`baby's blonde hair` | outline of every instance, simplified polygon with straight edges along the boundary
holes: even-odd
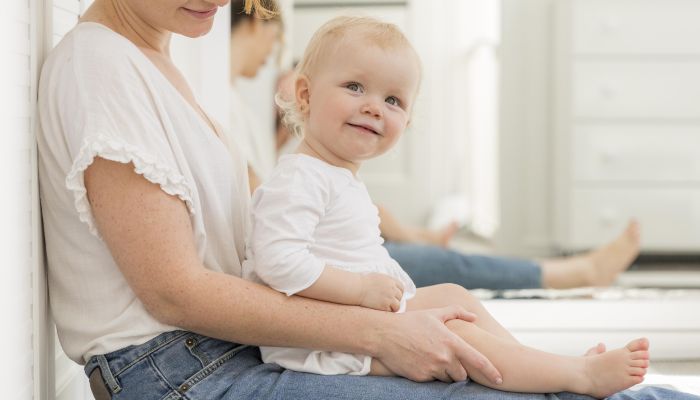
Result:
[[[320,59],[328,52],[338,49],[350,37],[363,39],[383,49],[394,48],[409,48],[415,56],[416,64],[420,66],[418,55],[406,37],[396,25],[384,22],[371,17],[357,16],[340,16],[332,19],[320,27],[313,35],[301,59],[294,70],[294,79],[302,75],[312,80]],[[283,97],[281,91],[275,95],[275,101],[281,109],[283,116],[282,122],[289,128],[292,135],[302,138],[304,120],[298,109],[294,93],[289,94],[291,99]]]

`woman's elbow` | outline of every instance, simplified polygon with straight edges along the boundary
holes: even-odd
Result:
[[[137,296],[148,313],[159,322],[168,325],[186,328],[185,322],[189,320],[189,315],[191,312],[189,305],[196,303],[191,299],[192,291],[187,286],[171,282],[162,282],[151,285]]]

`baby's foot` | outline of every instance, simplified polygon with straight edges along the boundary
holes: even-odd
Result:
[[[586,356],[591,356],[601,354],[605,352],[606,348],[605,344],[601,343],[598,343],[597,345],[587,350],[587,352],[583,355]]]
[[[588,380],[587,384],[588,388],[584,393],[597,398],[603,398],[642,382],[646,373],[649,363],[649,356],[648,352],[649,344],[647,339],[641,338],[628,343],[625,347],[595,355],[585,357],[585,369]]]
[[[589,274],[590,286],[608,286],[613,283],[619,274],[625,271],[639,254],[640,241],[639,224],[634,220],[629,222],[624,232],[611,242],[604,246],[584,256],[590,264]]]
[[[432,230],[425,232],[424,237],[424,241],[435,246],[446,247],[448,246],[450,241],[458,230],[459,226],[457,222],[452,222],[445,227],[441,229],[436,230]]]

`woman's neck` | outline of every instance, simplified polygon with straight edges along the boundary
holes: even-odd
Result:
[[[153,26],[132,10],[128,4],[121,0],[96,0],[81,18],[81,22],[96,22],[104,25],[128,39],[140,48],[148,49],[169,57],[169,48],[171,33],[163,28]]]

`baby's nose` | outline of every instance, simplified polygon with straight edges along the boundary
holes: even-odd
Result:
[[[372,100],[365,103],[363,107],[362,112],[373,116],[374,117],[381,117],[382,115],[381,108],[378,104],[377,101]]]

